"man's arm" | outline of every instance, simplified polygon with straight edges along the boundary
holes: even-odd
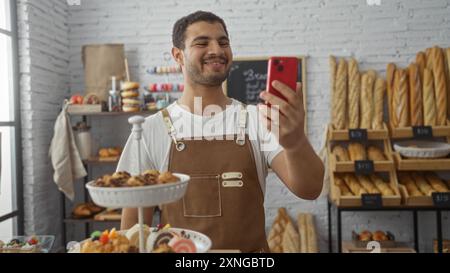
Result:
[[[134,225],[138,223],[138,210],[135,208],[124,208],[122,211],[121,226],[121,230],[127,230],[134,226]],[[149,227],[152,226],[153,215],[154,207],[150,208],[145,208],[144,211],[144,224],[148,225]]]
[[[303,97],[300,83],[297,84],[297,91],[293,90],[286,85],[278,81],[274,81],[272,86],[276,89],[288,100],[286,101],[265,91],[260,94],[261,98],[272,105],[272,109],[265,105],[259,105],[259,110],[262,117],[266,124],[268,130],[274,132],[284,150],[272,160],[271,166],[283,182],[294,194],[303,199],[314,200],[320,195],[323,185],[324,167],[322,162],[313,149],[308,140],[304,132],[304,124],[305,114],[303,104]],[[279,111],[274,111],[277,106]]]

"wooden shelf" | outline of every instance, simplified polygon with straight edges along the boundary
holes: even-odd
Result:
[[[154,110],[156,111],[150,111],[130,112],[89,112],[71,113],[67,113],[71,116],[98,116],[102,117],[107,116],[124,116],[141,115],[146,116],[154,114],[158,112],[158,110]]]
[[[66,223],[116,223],[121,221],[119,220],[98,220],[91,218],[80,219],[70,218],[65,218],[64,221]]]
[[[349,135],[349,130],[347,129],[341,130],[337,130],[333,129],[331,125],[329,125],[328,130],[328,140],[342,141],[346,141],[350,140]],[[384,123],[384,129],[378,130],[367,129],[367,136],[368,140],[381,140],[388,139],[389,137],[389,133],[386,125]]]
[[[423,159],[409,159],[403,158],[400,154],[396,152],[393,156],[396,162],[397,170],[424,171],[446,171],[450,170],[450,158]]]
[[[412,127],[407,127],[403,128],[390,128],[390,134],[392,139],[411,138],[415,137],[414,136]],[[448,126],[433,126],[432,129],[433,137],[449,137],[450,135],[450,126],[446,125]]]
[[[380,252],[383,253],[416,253],[416,252],[413,248],[409,247],[407,243],[399,243],[397,242],[395,247],[381,247]],[[350,241],[343,241],[342,243],[343,253],[369,253],[373,251],[370,249],[353,246],[355,245]]]
[[[104,165],[117,164],[119,162],[119,158],[116,159],[118,160],[110,160],[106,161],[102,160],[98,160],[100,159],[96,157],[92,158],[90,158],[86,160],[83,160],[83,163],[90,165]]]

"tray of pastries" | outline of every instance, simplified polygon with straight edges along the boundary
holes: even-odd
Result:
[[[9,240],[0,239],[0,253],[46,253],[50,252],[54,242],[56,236],[48,235],[44,235],[38,236],[35,235],[31,236],[15,236]]]
[[[107,207],[121,208],[132,207],[148,207],[173,202],[183,197],[186,191],[188,183],[190,179],[188,175],[166,172],[161,173],[156,170],[148,170],[138,175],[132,176],[127,172],[123,171],[105,175],[97,179],[86,184],[88,190],[93,202],[100,206]]]
[[[396,242],[395,241],[395,237],[392,233],[388,231],[386,232],[378,230],[379,231],[372,232],[368,230],[365,230],[359,233],[352,231],[352,242],[355,247],[358,247],[365,248],[369,242],[374,241],[376,241],[380,243],[380,247],[387,247],[392,248],[390,247],[395,247]]]

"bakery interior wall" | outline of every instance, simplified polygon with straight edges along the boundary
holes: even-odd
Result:
[[[18,0],[20,59],[24,161],[25,228],[27,233],[56,234],[60,233],[60,222],[59,193],[52,181],[52,170],[47,154],[53,130],[53,125],[64,97],[82,91],[84,78],[81,60],[81,46],[85,44],[104,43],[125,43],[132,78],[144,85],[159,80],[145,72],[148,67],[167,64],[162,53],[169,51],[171,46],[171,28],[176,19],[198,9],[213,11],[226,20],[235,56],[308,55],[307,75],[308,119],[309,138],[317,152],[321,147],[325,127],[329,120],[329,77],[328,56],[355,56],[362,70],[372,68],[384,75],[386,64],[392,61],[404,67],[415,57],[415,53],[433,45],[450,46],[450,0],[382,0],[380,6],[368,6],[365,0],[255,0],[251,1],[229,0],[195,0],[187,1],[175,0],[159,1],[81,0],[81,5],[67,5],[77,1],[55,0]],[[326,196],[312,202],[302,201],[293,196],[274,175],[270,174],[267,180],[266,199],[266,226],[268,231],[278,207],[286,207],[294,219],[300,211],[313,213],[316,218],[321,252],[326,252],[328,236]],[[387,213],[344,213],[344,239],[349,239],[351,229],[360,230],[364,228],[388,230],[392,231],[400,241],[413,241],[411,214],[391,212]],[[91,123],[96,149],[101,144],[105,146],[123,145],[129,133],[129,128],[125,119],[115,122],[102,119],[93,119]],[[420,213],[420,235],[421,251],[432,252],[431,242],[435,235],[434,217],[430,214]],[[93,177],[112,170],[106,167],[93,170]],[[84,233],[78,228],[69,230],[68,236]],[[78,183],[77,202],[82,200],[81,183]],[[444,226],[449,226],[449,213],[444,215]]]

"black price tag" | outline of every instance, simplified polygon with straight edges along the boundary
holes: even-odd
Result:
[[[358,160],[354,162],[355,173],[357,174],[364,175],[368,175],[373,173],[374,171],[374,165],[373,161],[369,160]]]
[[[368,208],[378,208],[382,207],[382,198],[381,194],[362,194],[361,196],[362,206]]]
[[[412,127],[413,133],[413,137],[417,139],[432,138],[433,136],[432,126],[414,126]]]
[[[434,205],[438,207],[450,207],[450,192],[433,192],[432,195]]]
[[[349,140],[352,141],[356,141],[361,142],[366,141],[368,140],[367,131],[366,129],[349,129]]]

